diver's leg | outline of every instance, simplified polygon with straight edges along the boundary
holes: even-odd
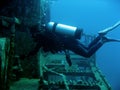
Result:
[[[97,50],[101,47],[103,47],[101,46],[105,43],[101,40],[92,47],[88,49],[87,53],[87,57],[89,57],[96,53]]]
[[[84,45],[80,43],[78,44],[81,44],[81,45],[83,48],[88,50],[89,49],[99,42],[102,38],[99,34],[98,36],[93,39],[88,46],[86,46]]]
[[[93,55],[104,43],[109,42],[120,42],[120,40],[110,39],[109,39],[105,37],[100,37],[98,36],[95,40],[94,39],[92,43],[91,41],[91,44],[87,47],[82,44],[79,40],[72,39],[68,39],[64,44],[65,48],[70,50],[77,54],[82,56],[85,57],[89,57]]]
[[[90,49],[92,47],[101,40],[102,37],[99,35],[92,41],[91,42],[86,48],[86,49]]]
[[[95,55],[95,52],[105,43],[101,41],[103,40],[98,40],[100,41],[95,44],[90,48],[86,49],[81,46],[83,45],[79,45],[76,49],[73,50],[75,53],[85,57],[89,57],[93,55],[94,53]]]
[[[86,47],[79,41],[74,39],[74,40],[71,39],[68,43],[68,41],[65,43],[64,44],[66,49],[68,49],[79,55],[80,55],[84,57],[89,57],[97,51],[103,44],[102,42],[100,43],[101,40],[98,41],[100,42],[98,42],[91,47],[91,49],[87,47]],[[92,50],[94,51],[91,51]]]
[[[111,31],[116,28],[120,25],[120,21],[117,22],[117,23],[110,27],[100,31],[99,32],[98,34],[100,34],[88,45],[89,46],[84,48],[89,49],[92,47],[94,46],[92,45],[95,45],[98,41],[99,43],[99,41],[103,36],[104,38],[104,34],[105,35],[110,31]],[[107,38],[106,40],[108,41],[106,42],[111,41],[118,41],[120,40],[110,39]]]
[[[98,32],[99,35],[88,45],[88,48],[90,48],[95,44],[98,42],[99,42],[99,40],[103,37],[110,31],[111,31],[116,28],[120,25],[120,21],[117,22],[117,23],[110,27],[105,29]],[[107,41],[118,41],[120,40],[111,39],[107,39]]]
[[[105,35],[110,31],[111,31],[116,28],[120,25],[120,21],[117,22],[117,23],[110,27],[100,31],[98,34],[99,34],[88,46],[89,50],[92,46],[93,48],[93,44],[94,45],[98,42],[99,42],[100,39],[103,38],[107,41],[105,42],[107,42],[111,41],[109,42],[114,41],[119,42],[119,40],[114,39],[110,39],[103,36]]]
[[[102,45],[108,42],[120,42],[120,40],[107,38],[108,37],[102,37],[100,41],[99,39],[99,42],[95,44],[90,48],[88,49],[87,53],[86,53],[88,57],[92,56]]]
[[[117,40],[117,39],[111,39],[106,37],[103,37],[98,42],[91,46],[91,47],[88,47],[88,49],[83,48],[82,44],[80,44],[77,50],[78,50],[76,53],[78,53],[81,54],[82,56],[84,56],[84,57],[89,57],[92,56],[104,44],[108,42],[120,42],[120,40]],[[78,52],[78,51],[80,51]]]
[[[91,40],[91,42],[87,47],[83,45],[83,48],[88,49],[88,50],[92,48],[93,46],[94,48],[94,44],[95,45],[101,40],[104,42],[120,42],[120,40],[118,39],[114,39],[103,36],[102,38],[99,34],[92,42]]]

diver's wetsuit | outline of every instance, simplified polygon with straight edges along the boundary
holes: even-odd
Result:
[[[51,23],[48,29],[45,27],[40,30],[39,25],[41,24],[37,24],[31,28],[31,34],[34,39],[37,43],[35,48],[27,55],[24,57],[28,57],[31,56],[36,55],[40,48],[42,47],[44,51],[44,52],[48,52],[51,51],[53,53],[57,53],[59,51],[64,51],[66,55],[66,59],[68,60],[69,65],[71,65],[70,58],[69,58],[70,56],[68,52],[66,52],[66,50],[70,50],[77,54],[82,56],[85,57],[89,57],[93,55],[105,42],[112,42],[110,41],[120,42],[120,40],[110,39],[109,39],[103,36],[105,35],[110,31],[114,29],[120,25],[120,21],[118,22],[111,27],[105,29],[99,32],[99,35],[92,41],[91,42],[88,46],[83,45],[79,40],[74,38],[75,37],[68,37],[67,35],[67,37],[63,35],[60,35],[52,31],[47,30],[50,28],[51,28],[51,24],[52,25],[52,29],[55,30],[57,26],[56,26],[57,24],[53,25],[53,23]],[[59,27],[60,29],[61,27],[59,26],[58,24]]]
[[[37,44],[36,45],[34,49],[27,54],[29,55],[21,55],[20,58],[23,59],[26,57],[32,56],[36,55],[40,48],[42,47],[44,51],[45,52],[49,52],[49,51],[54,54],[55,53],[59,52],[60,51],[64,51],[66,56],[66,60],[70,67],[72,64],[69,53],[66,53],[66,50],[70,50],[77,54],[87,58],[91,56],[102,46],[104,42],[102,41],[102,37],[103,36],[99,35],[92,41],[91,42],[88,46],[83,45],[80,41],[79,39],[75,39],[74,37],[66,37],[66,36],[51,32],[51,31],[46,30],[42,32],[41,33],[37,27],[35,27],[35,29],[34,27],[32,31],[31,29],[31,33],[32,37]]]
[[[64,45],[66,49],[73,51],[75,53],[84,57],[89,57],[93,55],[103,44],[102,39],[101,41],[101,36],[97,36],[88,46],[83,45],[79,40],[73,38],[69,39],[71,38],[67,38],[64,42]]]
[[[62,51],[66,49],[73,51],[75,53],[84,57],[89,57],[93,55],[103,44],[102,40],[101,42],[101,37],[99,35],[87,46],[83,45],[79,40],[71,37],[64,37],[60,35],[57,35],[47,31],[47,32],[44,33],[46,34],[38,34],[37,37],[34,37],[37,42],[36,46],[33,50],[33,51],[30,52],[27,56],[35,55],[39,50],[39,48],[43,47],[43,50],[46,52],[51,51],[53,53],[57,53],[58,51]]]

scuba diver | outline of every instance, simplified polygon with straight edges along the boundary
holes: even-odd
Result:
[[[49,51],[54,54],[60,51],[64,51],[66,55],[66,59],[70,67],[72,64],[70,58],[69,52],[66,50],[69,50],[79,55],[87,58],[91,56],[104,44],[108,42],[120,42],[120,40],[112,39],[110,39],[105,36],[106,34],[114,29],[120,25],[120,21],[118,22],[112,26],[103,30],[99,31],[98,34],[92,42],[87,46],[83,45],[80,41],[80,37],[81,38],[83,34],[83,30],[76,27],[66,25],[53,22],[50,22],[45,25],[41,26],[43,27],[41,30],[41,27],[39,23],[34,26],[31,28],[31,32],[32,38],[33,38],[36,43],[37,41],[36,47],[27,55],[22,55],[21,58],[23,58],[31,56],[36,55],[40,48],[42,47],[44,51],[45,52],[49,52]]]

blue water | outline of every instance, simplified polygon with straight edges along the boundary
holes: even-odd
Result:
[[[51,7],[51,21],[59,22],[61,23],[79,27],[84,29],[84,32],[88,34],[95,35],[96,35],[99,30],[102,30],[114,24],[118,21],[120,20],[120,0],[58,0],[52,4]],[[98,50],[96,54],[97,54],[97,65],[102,72],[105,76],[107,80],[110,84],[112,86],[113,90],[120,90],[120,52],[120,43],[107,43]],[[113,38],[120,39],[120,26],[113,31],[106,35],[109,37]]]

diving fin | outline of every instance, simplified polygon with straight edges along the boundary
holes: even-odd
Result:
[[[105,37],[102,37],[102,41],[105,42],[120,42],[120,40],[118,39],[113,39]]]
[[[105,29],[98,32],[99,34],[99,35],[103,36],[107,34],[109,32],[113,30],[119,26],[120,26],[120,21],[119,21],[112,26]]]

